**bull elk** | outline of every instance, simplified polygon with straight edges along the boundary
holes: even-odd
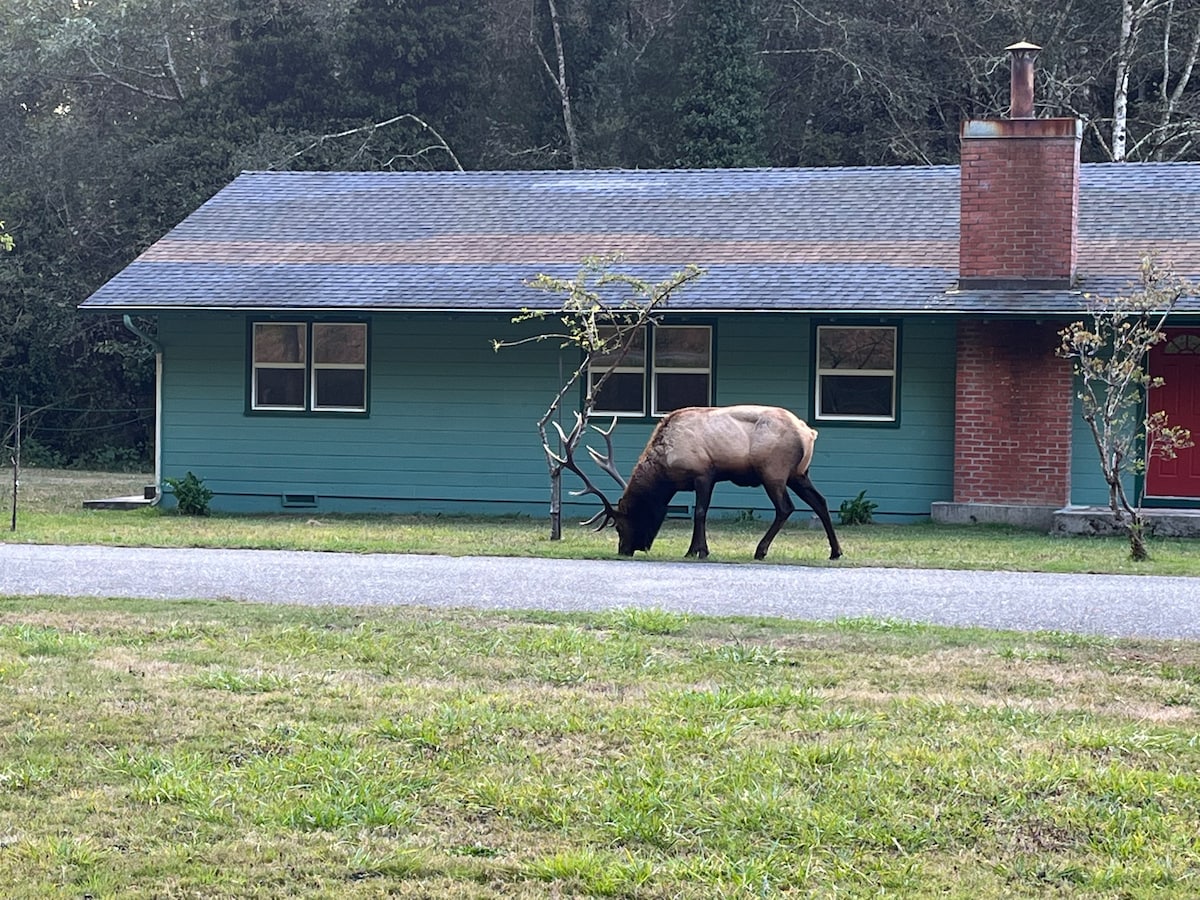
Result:
[[[594,429],[606,439],[607,456],[589,447],[590,456],[623,487],[623,494],[614,507],[574,461],[573,452],[582,435],[582,416],[569,436],[558,430],[564,446],[564,456],[550,453],[562,466],[578,475],[586,486],[575,495],[595,495],[604,508],[583,525],[595,524],[598,531],[613,523],[618,533],[618,553],[630,557],[638,550],[649,551],[665,519],[670,501],[678,491],[695,491],[693,535],[686,555],[707,558],[706,520],[714,485],[725,480],[744,487],[763,486],[774,507],[776,516],[756,548],[755,559],[763,559],[778,532],[795,509],[788,488],[809,505],[821,521],[829,541],[831,560],[841,557],[841,549],[832,524],[826,500],[813,485],[808,474],[818,432],[784,408],[750,405],[723,407],[689,407],[670,412],[657,425],[626,483],[612,463],[612,426],[606,431]]]

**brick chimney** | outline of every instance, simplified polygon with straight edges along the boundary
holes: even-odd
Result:
[[[1071,367],[1054,353],[1058,343],[1055,323],[1032,318],[988,316],[985,303],[979,314],[958,321],[956,367],[954,503],[934,503],[933,517],[938,521],[997,521],[1050,527],[1054,511],[1069,502],[1073,388]],[[1076,269],[1081,125],[1076,119],[1034,119],[1033,62],[1039,47],[1025,42],[1012,45],[1011,119],[965,121],[961,128],[960,289],[993,292],[1065,289],[1071,285]]]
[[[1011,119],[969,120],[961,125],[960,234],[959,287],[965,290],[1041,290],[1068,287],[1074,279],[1077,253],[1080,149],[1083,123],[1073,118],[1034,119],[1033,66],[1039,47],[1023,41],[1006,48],[1011,55]]]

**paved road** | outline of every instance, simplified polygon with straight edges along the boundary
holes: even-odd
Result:
[[[405,605],[577,611],[636,606],[708,615],[759,615],[812,620],[862,617],[1019,630],[1049,630],[1102,635],[1200,639],[1200,579],[1150,576],[1063,575],[870,568],[822,568],[705,562],[581,561],[404,555],[363,555],[282,551],[140,549],[0,544],[0,595],[57,595],[175,599],[219,599],[320,605]]]
[[[1200,579],[1150,576],[1068,575],[897,569],[811,568],[790,565],[536,559],[464,558],[241,550],[152,550],[148,548],[43,546],[0,543],[0,594],[60,594],[76,596],[128,596],[132,598],[238,600],[318,605],[465,606],[572,611],[628,606],[725,616],[774,616],[797,619],[886,618],[947,625],[976,625],[1025,631],[1050,630],[1114,636],[1183,637],[1200,639]]]

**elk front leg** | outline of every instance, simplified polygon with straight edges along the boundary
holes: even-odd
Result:
[[[704,559],[710,556],[706,538],[706,520],[714,484],[710,479],[697,479],[695,485],[695,504],[693,522],[693,532],[690,545],[686,556]]]

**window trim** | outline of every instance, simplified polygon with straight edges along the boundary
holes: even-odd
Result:
[[[371,322],[365,319],[290,316],[275,318],[247,318],[245,414],[255,416],[366,418],[369,414],[371,402]],[[305,359],[303,363],[256,363],[254,339],[257,327],[262,325],[293,325],[305,327]],[[364,329],[364,359],[361,364],[333,363],[317,363],[315,359],[314,328],[323,325],[355,325]],[[286,369],[303,371],[304,397],[302,406],[263,406],[257,404],[258,373],[260,369]],[[338,370],[362,371],[363,375],[363,407],[315,406],[317,391],[316,381],[318,372]]]
[[[863,321],[845,320],[814,321],[811,332],[811,421],[837,426],[899,427],[901,418],[901,391],[902,323],[898,321],[880,320]],[[826,328],[837,329],[857,329],[890,330],[894,333],[893,352],[893,364],[891,369],[873,369],[841,370],[820,368],[820,340],[821,330]],[[838,414],[830,415],[821,413],[821,399],[822,379],[824,375],[886,377],[892,378],[891,401],[891,414],[886,416],[875,416],[862,414]]]
[[[716,389],[716,326],[711,322],[680,321],[666,324],[654,323],[643,326],[645,334],[645,364],[641,366],[618,366],[613,373],[640,373],[642,377],[642,399],[640,411],[616,411],[594,408],[592,414],[625,419],[654,420],[663,418],[672,411],[658,411],[657,400],[657,377],[660,371],[670,374],[704,373],[708,374],[708,392],[707,405],[714,405]],[[708,331],[709,366],[705,369],[688,367],[670,367],[660,370],[657,364],[655,336],[658,329],[672,329],[676,328],[702,328]],[[582,386],[582,395],[586,395],[591,386],[592,369],[589,365],[586,375],[587,379]]]

